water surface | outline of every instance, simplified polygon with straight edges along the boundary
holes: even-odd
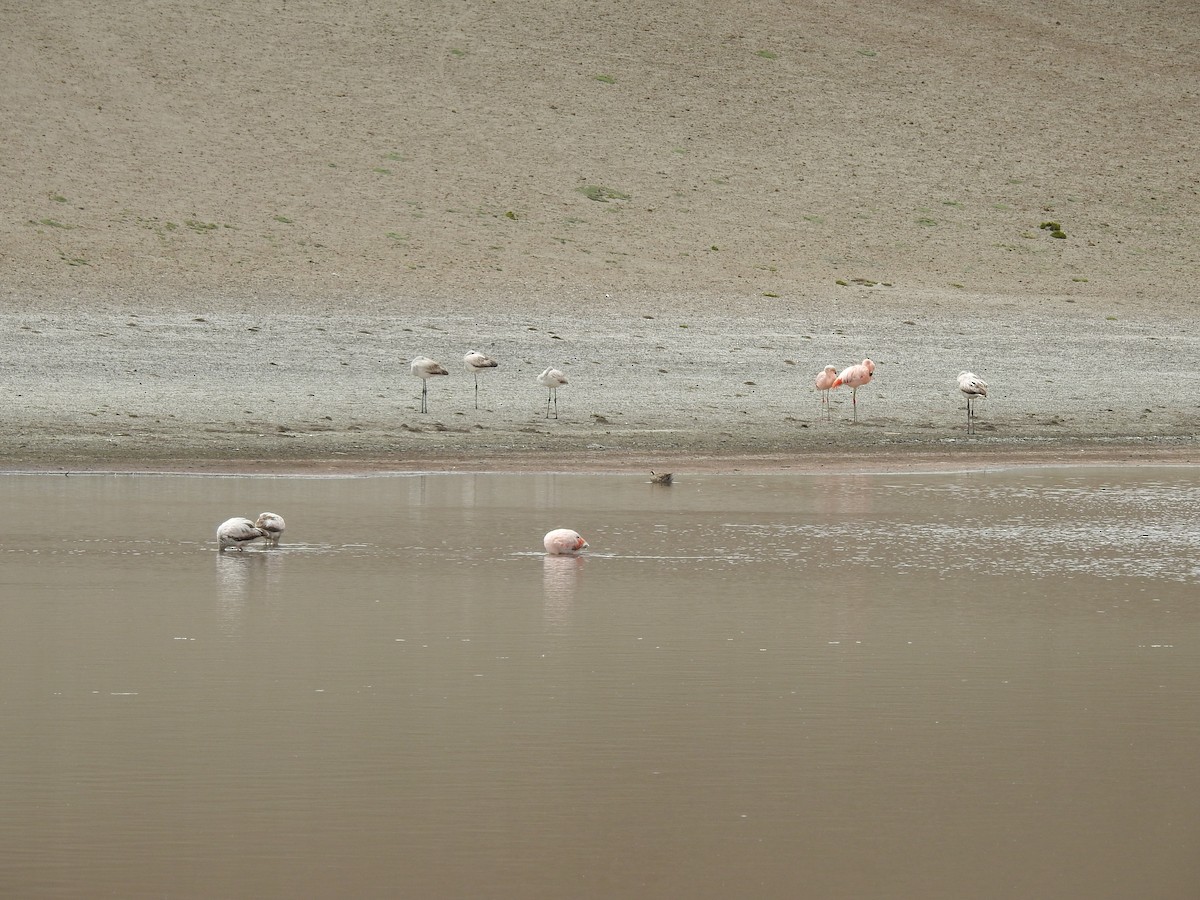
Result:
[[[0,758],[0,894],[29,897],[973,897],[1193,897],[1199,895],[1200,469],[1029,470],[945,475],[681,476],[673,487],[651,486],[638,476],[426,475],[334,479],[12,475],[0,480],[0,720],[5,738]],[[212,530],[224,517],[281,512],[290,525],[280,547],[216,553]],[[545,558],[540,535],[561,525],[582,531],[593,549],[581,558]]]

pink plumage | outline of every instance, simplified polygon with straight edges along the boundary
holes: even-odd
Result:
[[[589,547],[587,542],[580,534],[570,529],[563,528],[550,531],[545,536],[543,541],[546,552],[553,555],[573,554]]]
[[[838,376],[838,372],[835,366],[831,365],[827,365],[822,372],[817,375],[814,383],[817,390],[821,392],[821,399],[822,403],[828,403],[828,391],[833,388],[834,383]]]
[[[837,388],[844,385],[852,387],[852,403],[854,410],[854,418],[857,419],[857,401],[856,397],[858,388],[867,384],[872,380],[875,365],[871,359],[867,358],[860,363],[850,366],[843,370],[833,382],[832,388]]]
[[[843,370],[834,381],[831,387],[835,388],[845,385],[856,389],[867,384],[871,381],[875,367],[872,359],[866,358],[861,363],[850,366]]]

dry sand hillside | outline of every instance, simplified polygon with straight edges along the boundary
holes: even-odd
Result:
[[[529,371],[553,360],[545,345],[505,347],[504,329],[536,329],[547,315],[575,342],[565,361],[582,365],[631,340],[631,321],[663,326],[638,338],[644,347],[671,347],[681,324],[701,325],[686,349],[716,360],[657,401],[668,416],[678,392],[790,377],[792,389],[810,392],[813,365],[893,352],[892,373],[921,366],[923,332],[929,354],[970,342],[962,366],[991,366],[1016,398],[1022,367],[1033,364],[1043,385],[1062,356],[1091,382],[1075,391],[1110,420],[1098,432],[1110,436],[1195,438],[1198,382],[1195,283],[1200,257],[1200,6],[1188,0],[944,0],[769,2],[335,2],[328,0],[191,3],[67,0],[50,4],[0,2],[0,310],[22,438],[0,450],[14,461],[66,454],[55,435],[74,434],[71,453],[87,459],[92,420],[137,398],[148,440],[184,455],[225,451],[188,442],[186,424],[293,431],[310,417],[302,402],[348,366],[305,374],[289,422],[223,397],[245,387],[247,373],[204,365],[228,347],[294,357],[326,351],[302,317],[322,318],[352,352],[362,331],[396,339],[363,352],[378,371],[356,373],[366,395],[404,370],[404,330],[439,330],[450,356],[487,337],[494,353],[519,353]],[[159,388],[114,376],[138,369],[139,346],[102,340],[134,315],[161,315],[181,358],[207,371],[207,393],[171,381],[171,354],[160,347]],[[403,402],[336,409],[379,439],[350,453],[421,452],[399,420],[412,411],[408,383]],[[301,317],[245,344],[242,326],[185,329],[199,315],[282,315]],[[1181,379],[1149,401],[1114,364],[1145,369],[1151,339],[1154,365],[1174,363]],[[672,421],[676,450],[686,449],[749,390]],[[645,379],[614,377],[576,412],[604,417],[645,389]],[[797,416],[782,406],[767,416],[762,437],[737,436],[738,451],[789,447]],[[1051,390],[1043,405],[1012,412],[1048,426],[1019,434],[1041,438],[1081,428]],[[503,423],[488,452],[549,447],[510,439],[539,412],[536,395]],[[754,337],[774,354],[750,375],[729,355]],[[891,412],[893,435],[929,419],[923,408]],[[987,336],[1005,328],[1024,357],[1011,363]],[[1113,357],[1112,334],[1088,337],[1117,323],[1131,329]],[[651,420],[629,428],[653,451]],[[66,345],[32,337],[74,334]],[[353,316],[382,316],[365,328]]]
[[[328,1],[195,3],[66,0],[52,4],[5,3],[0,11],[4,277],[8,291],[86,291],[92,286],[154,294],[155,280],[238,295],[240,280],[271,284],[301,299],[341,295],[358,287],[395,297],[519,287],[544,296],[566,288],[831,296],[836,279],[888,281],[898,290],[962,285],[966,291],[1025,295],[1113,293],[1159,298],[1192,293],[1197,263],[1200,120],[1200,6],[1191,2],[1041,2],[1037,0],[857,2],[348,3]],[[1056,240],[1039,225],[1057,220],[1068,237]]]

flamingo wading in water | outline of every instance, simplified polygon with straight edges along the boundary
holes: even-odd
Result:
[[[854,410],[854,421],[857,421],[857,406],[856,399],[857,389],[869,383],[872,379],[875,365],[870,358],[866,358],[861,363],[850,366],[843,370],[834,381],[830,388],[837,388],[844,385],[852,387],[852,403]]]
[[[550,418],[550,405],[552,399],[554,406],[554,418],[558,420],[557,391],[559,387],[568,384],[568,380],[562,371],[548,366],[537,378],[537,381],[549,390],[545,418]]]
[[[263,531],[268,541],[273,544],[278,543],[286,527],[285,521],[283,517],[272,512],[263,512],[258,517],[254,524],[258,528]]]
[[[464,357],[465,368],[474,375],[475,383],[475,408],[478,409],[479,373],[497,367],[498,363],[489,357],[475,350],[471,350]]]
[[[422,388],[420,413],[427,413],[427,396],[428,378],[436,376],[444,376],[450,373],[439,363],[434,360],[424,356],[417,356],[411,361],[410,370],[412,375],[422,379],[423,384]]]
[[[973,405],[974,400],[979,397],[987,397],[988,384],[973,373],[968,371],[961,371],[957,378],[958,389],[966,396],[967,416],[967,434],[974,434],[974,421],[975,415]]]
[[[245,517],[233,517],[220,524],[216,531],[219,551],[223,552],[229,547],[235,547],[241,550],[245,545],[268,537],[267,532]]]
[[[543,541],[546,552],[552,555],[572,555],[589,547],[588,542],[579,534],[572,529],[561,528],[550,531],[546,534]]]

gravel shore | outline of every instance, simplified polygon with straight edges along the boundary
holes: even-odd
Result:
[[[0,464],[9,469],[127,467],[274,469],[550,468],[559,469],[720,465],[723,458],[761,458],[791,466],[890,466],[904,460],[943,458],[947,466],[1079,457],[1198,459],[1198,455],[1195,374],[1158,378],[1180,359],[1200,357],[1194,324],[1076,302],[1036,315],[976,297],[967,316],[956,298],[923,298],[911,305],[855,306],[831,319],[827,310],[744,308],[740,317],[679,314],[670,304],[645,301],[624,315],[547,317],[538,313],[416,316],[260,312],[47,314],[2,317],[9,397],[8,426],[0,437]],[[842,367],[866,356],[876,362],[875,381],[858,391],[857,413],[849,389],[836,390],[825,408],[812,383],[825,362]],[[966,435],[964,405],[954,377],[969,368],[991,383],[973,435]],[[419,413],[420,380],[408,374],[407,360],[423,353],[441,361],[452,374],[429,380],[429,413]],[[480,409],[461,356],[476,348],[499,360],[499,367],[480,378]],[[555,419],[535,375],[550,364],[567,372]]]

